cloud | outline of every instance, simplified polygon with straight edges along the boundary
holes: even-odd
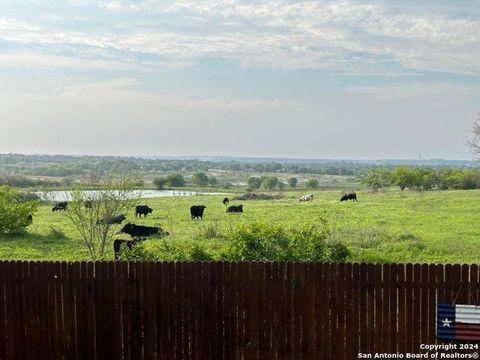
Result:
[[[100,25],[93,28],[75,29],[52,27],[47,20],[44,24],[0,17],[0,39],[21,45],[54,45],[60,53],[64,47],[73,46],[115,50],[118,63],[134,54],[139,66],[173,67],[180,63],[192,65],[204,59],[224,59],[243,66],[276,69],[327,69],[335,72],[363,74],[390,73],[395,65],[400,73],[406,70],[437,71],[457,74],[480,75],[480,22],[479,18],[456,15],[414,12],[395,9],[386,2],[367,3],[361,2],[302,1],[296,2],[277,0],[258,2],[235,0],[214,1],[210,0],[184,0],[167,2],[154,0],[136,1],[117,0],[93,2],[75,0],[75,6],[90,7],[91,17],[97,16]],[[138,54],[156,58],[157,62],[142,61]],[[108,15],[96,15],[94,9],[98,6]],[[125,16],[132,20],[130,25],[124,21]]]

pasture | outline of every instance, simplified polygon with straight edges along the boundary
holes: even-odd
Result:
[[[145,219],[135,219],[133,210],[127,216],[127,221],[138,224],[160,226],[171,234],[164,241],[179,243],[202,243],[212,249],[220,248],[228,242],[228,232],[239,223],[258,221],[292,227],[305,223],[320,222],[321,217],[327,219],[328,225],[332,230],[332,238],[345,242],[352,252],[350,261],[437,263],[480,263],[480,228],[479,224],[480,204],[480,191],[437,191],[431,192],[391,191],[375,193],[357,192],[359,202],[339,202],[340,192],[330,190],[322,191],[313,191],[314,202],[299,202],[298,198],[307,192],[287,191],[282,199],[274,200],[231,201],[231,205],[244,204],[244,214],[226,214],[221,195],[143,199],[142,203],[152,207],[155,211]],[[0,260],[88,260],[88,254],[75,231],[62,212],[51,213],[51,204],[42,204],[26,234],[12,238],[0,237]],[[189,207],[195,204],[207,206],[203,221],[190,220]],[[145,248],[152,252],[162,239],[153,238],[145,242]],[[118,237],[128,239],[126,234]],[[113,260],[113,247],[110,255]]]

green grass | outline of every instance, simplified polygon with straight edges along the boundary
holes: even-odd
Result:
[[[307,222],[319,222],[320,217],[326,217],[333,231],[332,237],[346,242],[352,251],[351,261],[463,263],[480,263],[480,228],[479,224],[480,208],[480,191],[408,192],[395,191],[379,193],[358,192],[359,202],[339,202],[339,191],[315,191],[315,201],[301,204],[298,199],[303,192],[287,192],[282,200],[231,202],[244,204],[244,214],[228,215],[220,200],[225,196],[204,196],[146,199],[141,201],[153,207],[155,212],[145,219],[135,220],[133,213],[128,214],[128,221],[149,225],[159,225],[171,233],[166,241],[179,242],[194,241],[205,244],[213,248],[221,246],[228,242],[228,231],[240,222],[260,221],[294,227]],[[88,260],[88,254],[81,241],[63,213],[52,213],[50,205],[42,205],[27,233],[13,238],[0,238],[0,260]],[[194,204],[203,204],[207,206],[204,221],[192,221],[189,216],[189,207]],[[157,239],[150,239],[145,244],[146,248],[154,252]]]

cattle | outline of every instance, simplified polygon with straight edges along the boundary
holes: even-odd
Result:
[[[314,196],[312,195],[314,194],[307,194],[309,195],[304,195],[298,200],[301,202],[313,201]]]
[[[225,197],[222,202],[223,202],[223,205],[227,206],[228,205],[230,201],[228,197]]]
[[[228,213],[243,213],[243,205],[233,206],[234,205],[230,206],[226,209],[227,214]]]
[[[351,193],[347,193],[342,195],[340,199],[341,202],[349,200],[356,201],[357,201],[357,196],[355,192]]]
[[[203,214],[206,207],[205,205],[192,205],[190,209],[190,214],[192,219],[203,219]]]
[[[120,215],[116,215],[108,217],[108,216],[103,219],[97,221],[97,224],[104,224],[109,225],[116,224],[120,224],[126,219],[125,215],[121,214]]]
[[[88,209],[92,209],[93,207],[93,201],[91,200],[86,200],[84,203],[85,208]]]
[[[140,219],[143,214],[145,218],[148,214],[153,212],[153,209],[146,205],[137,205],[135,209],[135,216],[138,217],[139,215]]]
[[[31,225],[33,222],[33,215],[31,214],[29,214],[26,219],[27,219],[28,224]]]
[[[147,237],[152,235],[161,234],[169,235],[168,231],[164,233],[163,229],[159,227],[155,227],[139,225],[128,223],[120,230],[120,233],[125,233],[129,235],[133,238],[138,238]]]
[[[127,247],[130,251],[136,245],[144,241],[145,239],[141,238],[143,239],[127,240],[119,239],[115,239],[113,243],[115,260],[119,260],[120,258],[121,253],[122,245]]]
[[[57,202],[55,203],[53,209],[52,207],[52,212],[61,211],[66,211],[68,207],[68,202],[66,201],[62,201],[64,202]]]

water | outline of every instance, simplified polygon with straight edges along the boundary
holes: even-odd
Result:
[[[175,190],[134,190],[140,192],[141,198],[171,197],[185,196],[206,195],[219,195],[222,193],[211,193],[191,191]],[[71,198],[71,191],[50,191],[48,192],[36,192],[37,195],[43,200],[58,202],[61,201],[69,201]],[[99,191],[95,190],[84,190],[85,198],[95,198]]]

